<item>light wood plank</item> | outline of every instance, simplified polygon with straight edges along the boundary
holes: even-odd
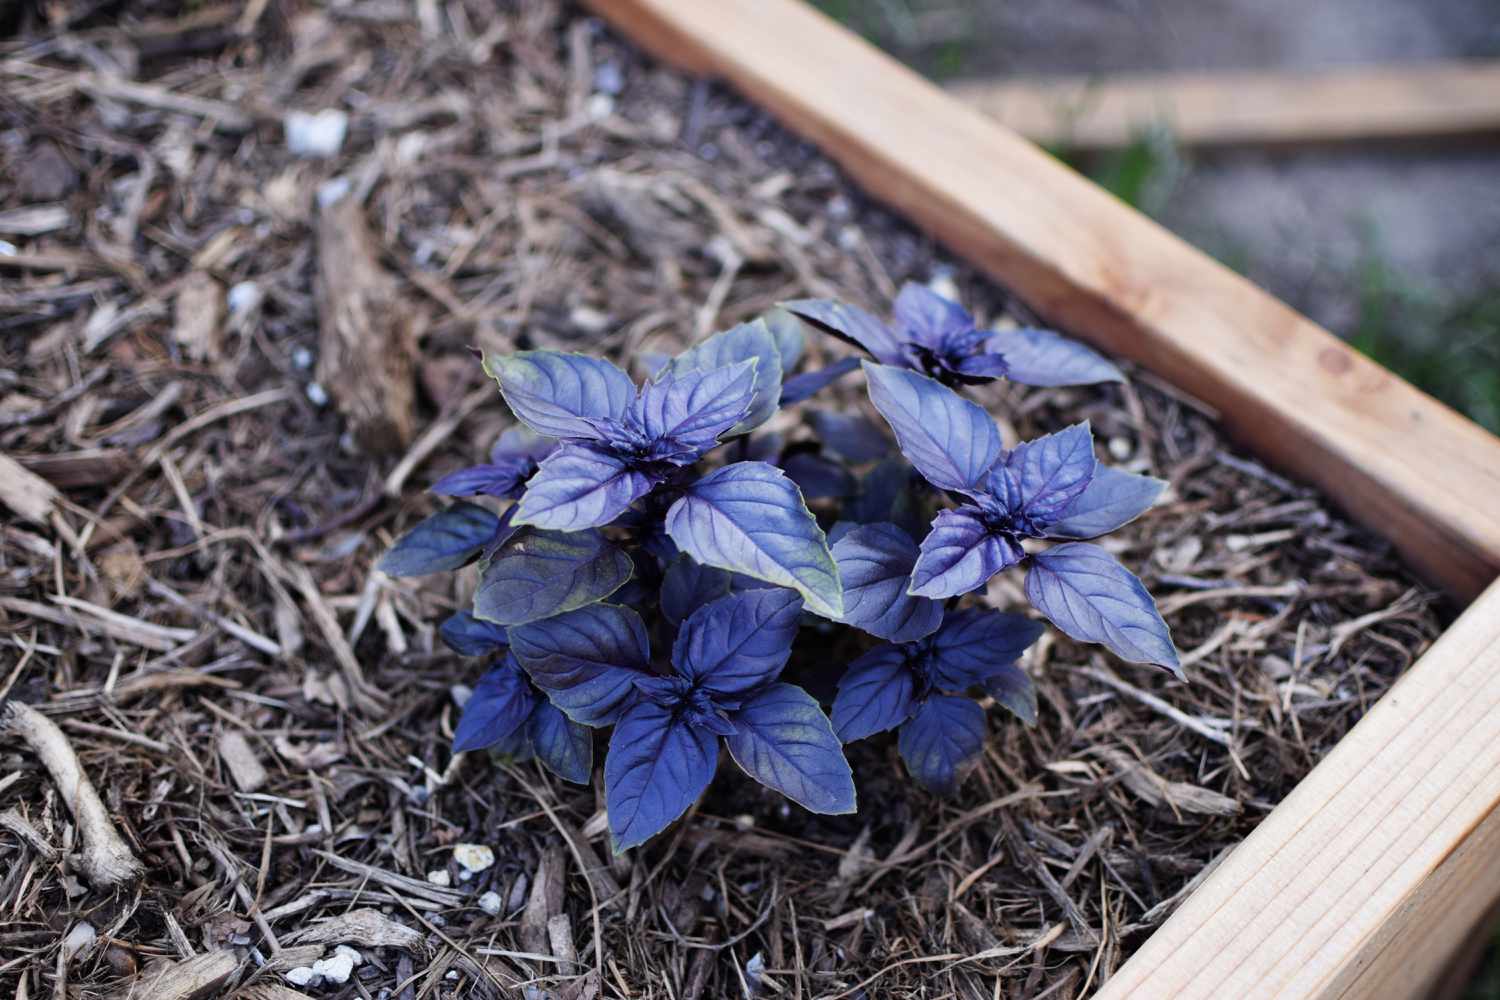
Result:
[[[1168,127],[1174,140],[1187,146],[1320,144],[1367,140],[1438,139],[1500,133],[1500,63],[1474,61],[1373,67],[1315,73],[1216,73],[1046,78],[951,83],[948,91],[1035,142],[1084,150],[1125,146],[1154,124]]]
[[[1500,583],[1486,592],[1285,800],[1269,815],[1099,993],[1096,1000],[1219,1000],[1226,997],[1343,1000],[1417,1000],[1500,894],[1500,744]]]
[[[1051,321],[1109,350],[1138,361],[1221,410],[1226,426],[1259,456],[1318,486],[1359,520],[1391,540],[1417,570],[1465,599],[1478,594],[1500,571],[1500,442],[1066,168],[1025,140],[953,98],[797,0],[590,0],[590,5],[645,48],[688,69],[719,74],[833,156],[858,182],[1012,289]]]

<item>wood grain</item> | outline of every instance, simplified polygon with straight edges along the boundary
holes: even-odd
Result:
[[[1110,351],[1141,363],[1219,409],[1227,428],[1262,458],[1318,486],[1356,518],[1391,540],[1414,568],[1462,598],[1472,598],[1500,573],[1500,441],[1386,371],[1272,297],[1122,204],[1026,141],[934,86],[797,0],[590,0],[590,5],[645,48],[687,69],[720,75],[834,157],[858,182],[1020,295],[1045,318]]]
[[[1500,62],[1476,61],[1372,67],[1321,73],[1226,73],[1047,78],[964,82],[948,85],[951,93],[1029,139],[1044,144],[1085,150],[1125,146],[1154,124],[1169,128],[1174,141],[1190,146],[1320,144],[1367,140],[1439,139],[1500,133]]]
[[[1500,716],[1500,583],[1491,587],[1227,859],[1097,995],[1097,1000],[1141,1000],[1243,997],[1309,1000],[1414,1000],[1423,995],[1500,893],[1500,744],[1495,723]]]

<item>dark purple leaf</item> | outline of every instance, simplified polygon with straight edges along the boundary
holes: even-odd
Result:
[[[1034,386],[1057,386],[1080,385],[1124,380],[1124,376],[1117,367],[1095,351],[1049,330],[1033,328],[1002,331],[991,342],[991,349],[1002,355],[1009,370],[1007,376],[1011,381]]]
[[[667,511],[665,528],[678,547],[700,563],[740,573],[778,586],[793,588],[803,595],[809,610],[832,618],[842,614],[842,587],[824,535],[796,487],[780,470],[761,462],[741,462],[722,467],[699,480]]]
[[[399,539],[377,564],[377,569],[393,577],[415,576],[456,569],[474,560],[502,529],[502,519],[490,510],[470,503],[459,502],[424,519]]]
[[[718,444],[718,439],[745,418],[756,395],[758,358],[753,357],[721,368],[693,369],[671,365],[655,380],[644,385],[636,405],[637,419],[649,438],[668,438],[682,447],[701,453]]]
[[[529,726],[523,726],[504,739],[486,748],[489,756],[511,764],[522,764],[534,759],[534,750],[531,740]]]
[[[1050,523],[1085,491],[1094,473],[1096,463],[1089,424],[1085,422],[1019,445],[1005,456],[1003,465],[1009,488],[1014,490],[1021,506],[1012,513],[1020,513],[1033,525],[1040,527]],[[1005,490],[995,488],[992,483],[992,493],[1002,494]]]
[[[855,464],[876,461],[890,454],[894,444],[878,426],[864,415],[815,410],[808,414],[808,418],[824,450],[830,451]]]
[[[518,424],[509,428],[501,434],[492,448],[490,455],[492,464],[501,464],[508,461],[518,461],[525,460],[535,464],[547,457],[559,444],[556,439],[538,434],[524,424]]]
[[[907,282],[901,287],[893,307],[894,319],[908,340],[934,351],[943,351],[951,338],[962,335],[976,329],[973,317],[957,303],[939,295],[926,286],[915,282]]]
[[[677,819],[697,800],[712,779],[717,765],[719,737],[706,729],[694,726],[672,710],[643,699],[635,702],[619,719],[612,734],[604,768],[606,807],[614,848],[617,853],[645,842]]]
[[[511,629],[514,654],[539,688],[546,692],[553,703],[577,722],[591,726],[605,726],[613,723],[634,692],[634,682],[645,675],[649,661],[649,644],[644,624],[633,609],[601,603]]]
[[[948,614],[941,629],[929,640],[928,667],[935,687],[941,690],[961,691],[973,686],[984,685],[993,674],[1012,665],[1022,653],[1040,637],[1045,629],[1040,622],[1017,614],[1008,614],[985,608],[968,608]]]
[[[957,363],[956,370],[966,380],[986,380],[1006,377],[1009,373],[1009,365],[1001,355],[980,353],[964,357]]]
[[[624,584],[634,570],[629,556],[610,545],[596,530],[564,533],[524,527],[499,548],[483,572],[474,600],[474,611],[478,617],[504,625],[517,625],[570,611],[604,599]]]
[[[866,351],[878,361],[888,364],[900,364],[903,356],[901,341],[885,323],[862,309],[832,300],[805,299],[782,303],[782,308],[828,333]]]
[[[1110,532],[1133,520],[1152,506],[1159,498],[1167,485],[1165,481],[1146,476],[1128,473],[1103,465],[1097,467],[1088,487],[1062,512],[1057,520],[1046,528],[1046,534],[1051,537],[1086,539]]]
[[[811,452],[795,452],[782,461],[781,466],[788,476],[795,482],[806,499],[840,499],[853,494],[856,484],[853,476],[844,466],[830,458]]]
[[[731,592],[734,575],[725,570],[701,565],[685,554],[680,554],[669,566],[664,575],[660,597],[660,608],[664,618],[673,625],[679,624],[699,608]]]
[[[984,691],[1028,726],[1034,725],[1037,717],[1038,705],[1036,689],[1030,678],[1019,665],[1010,664],[990,674],[983,684]]]
[[[844,621],[867,632],[894,642],[909,642],[932,633],[944,619],[942,603],[907,594],[907,588],[918,553],[918,547],[904,531],[889,522],[856,526],[833,544],[831,549],[844,585]]]
[[[829,720],[812,696],[792,684],[776,683],[757,693],[731,716],[736,731],[725,739],[732,758],[748,775],[813,812],[823,814],[843,814],[855,812],[856,796],[851,771]]]
[[[768,331],[777,345],[783,376],[794,369],[804,353],[806,336],[804,323],[784,308],[774,307],[762,317]]]
[[[790,406],[805,400],[859,367],[860,361],[857,357],[846,357],[827,365],[822,369],[801,373],[786,379],[783,385],[780,402],[783,407]]]
[[[859,523],[872,523],[885,522],[895,523],[913,537],[924,537],[928,527],[922,504],[913,493],[914,477],[911,467],[904,458],[894,457],[881,462],[868,471],[861,480],[857,494],[844,510],[845,516]]]
[[[588,728],[570,719],[560,709],[543,700],[533,711],[528,724],[530,739],[537,759],[560,778],[578,784],[588,784],[593,770],[593,738]]]
[[[537,467],[531,460],[508,460],[501,463],[480,465],[458,470],[441,478],[429,488],[429,492],[444,496],[474,496],[485,495],[503,498],[512,498],[517,495],[528,477]]]
[[[898,750],[914,780],[930,791],[942,795],[950,795],[956,792],[964,771],[977,760],[982,752],[987,732],[984,711],[973,701],[964,697],[937,695],[927,698],[901,729],[898,740]]]
[[[439,635],[443,642],[462,656],[479,656],[486,655],[508,646],[509,642],[506,627],[479,619],[467,611],[460,611],[446,619],[439,628]]]
[[[975,508],[965,507],[959,509],[939,511],[923,543],[911,577],[909,594],[937,599],[965,594],[983,587],[992,576],[1023,559],[1025,552],[1011,535],[990,530]]]
[[[916,372],[864,362],[871,400],[894,430],[902,452],[922,476],[940,489],[966,491],[978,486],[1001,453],[1001,440],[994,422],[983,409],[934,380]]]
[[[544,461],[529,483],[518,505],[515,523],[553,530],[572,532],[610,524],[628,509],[633,502],[651,491],[657,485],[654,478],[636,469],[620,458],[587,446],[565,444]]]
[[[711,371],[754,359],[753,397],[748,410],[729,433],[742,434],[765,422],[777,411],[782,390],[781,349],[765,322],[758,319],[710,336],[676,357],[657,378],[662,379],[695,371]]]
[[[916,709],[915,679],[908,663],[908,649],[896,645],[884,644],[874,648],[854,661],[839,681],[832,709],[832,723],[840,741],[847,743],[896,727],[909,718]]]
[[[503,396],[514,414],[539,434],[562,438],[598,439],[594,421],[619,421],[636,395],[635,386],[625,373],[607,361],[582,355],[547,351],[524,351],[508,355],[490,354],[485,357],[485,369],[498,383]]]
[[[486,748],[505,740],[522,729],[539,701],[523,671],[512,656],[508,655],[500,665],[489,671],[480,679],[462,710],[453,741],[453,752],[462,752]]]
[[[744,448],[735,452],[735,457],[741,460],[763,461],[773,465],[777,462],[785,444],[784,434],[776,431],[764,431],[750,438],[741,440],[749,442]]]
[[[729,695],[742,694],[772,682],[786,664],[798,626],[802,603],[797,594],[783,587],[730,594],[703,606],[683,622],[672,651],[672,663],[683,676],[713,693]]]
[[[1030,602],[1063,632],[1078,641],[1100,643],[1126,661],[1157,664],[1182,677],[1178,655],[1171,641],[1170,632],[1142,582],[1104,550],[1093,544],[1065,543],[1033,556],[1024,587]]]

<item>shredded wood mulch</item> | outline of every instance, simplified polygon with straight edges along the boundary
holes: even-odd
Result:
[[[473,580],[389,581],[371,566],[396,533],[435,507],[421,487],[482,454],[510,420],[471,349],[558,346],[632,356],[684,343],[792,297],[835,294],[882,310],[903,279],[949,281],[986,319],[1029,320],[1025,310],[854,191],[830,164],[738,98],[650,64],[594,22],[551,4],[445,0],[131,5],[64,0],[10,8],[0,63],[0,689],[0,995],[102,997],[909,998],[1080,997],[1096,988],[1432,642],[1444,613],[1374,538],[1344,522],[1327,500],[1262,468],[1223,440],[1208,409],[1137,370],[1130,385],[1077,391],[997,387],[985,398],[1013,440],[1088,418],[1112,462],[1171,480],[1167,502],[1106,543],[1152,587],[1185,655],[1186,685],[1050,635],[1026,659],[1043,701],[1036,729],[991,712],[993,743],[956,800],[937,800],[910,786],[888,738],[851,746],[862,807],[853,817],[811,817],[726,767],[700,807],[646,849],[610,857],[600,792],[449,750],[457,691],[481,671],[434,643],[434,623],[465,601]],[[987,599],[1020,607],[1017,580],[1004,579]]]

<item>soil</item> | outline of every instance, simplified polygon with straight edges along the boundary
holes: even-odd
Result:
[[[363,2],[324,8],[291,2],[218,6],[50,4],[51,27],[24,13],[0,56],[0,356],[0,450],[59,491],[55,509],[0,526],[0,692],[56,721],[146,876],[113,892],[86,881],[68,804],[19,738],[0,737],[0,994],[105,997],[227,959],[211,994],[249,997],[804,998],[1080,997],[1096,989],[1222,856],[1314,765],[1441,630],[1445,612],[1375,538],[1343,521],[1332,502],[1261,467],[1222,437],[1211,409],[1136,369],[1129,385],[1061,391],[998,386],[983,395],[1011,441],[1089,418],[1109,461],[1171,481],[1166,502],[1106,542],[1156,593],[1188,668],[1188,684],[1049,635],[1027,657],[1042,704],[1035,729],[991,712],[994,740],[956,799],[932,798],[905,781],[890,738],[851,746],[862,809],[853,817],[808,816],[726,767],[697,810],[646,849],[610,857],[600,791],[450,750],[456,691],[482,669],[434,644],[434,623],[467,600],[471,578],[389,581],[371,567],[395,535],[435,507],[422,486],[481,456],[510,419],[472,357],[472,348],[585,348],[621,359],[677,346],[799,295],[834,295],[881,309],[904,279],[950,285],[987,320],[1028,321],[1027,310],[854,190],[825,159],[730,94],[651,65],[592,21],[551,4]],[[348,132],[330,158],[295,156],[286,146],[286,111],[346,113]],[[347,983],[296,976],[343,943],[360,955]],[[1003,578],[984,599],[1019,609],[1018,579]],[[465,869],[468,843],[488,846],[494,863]]]

